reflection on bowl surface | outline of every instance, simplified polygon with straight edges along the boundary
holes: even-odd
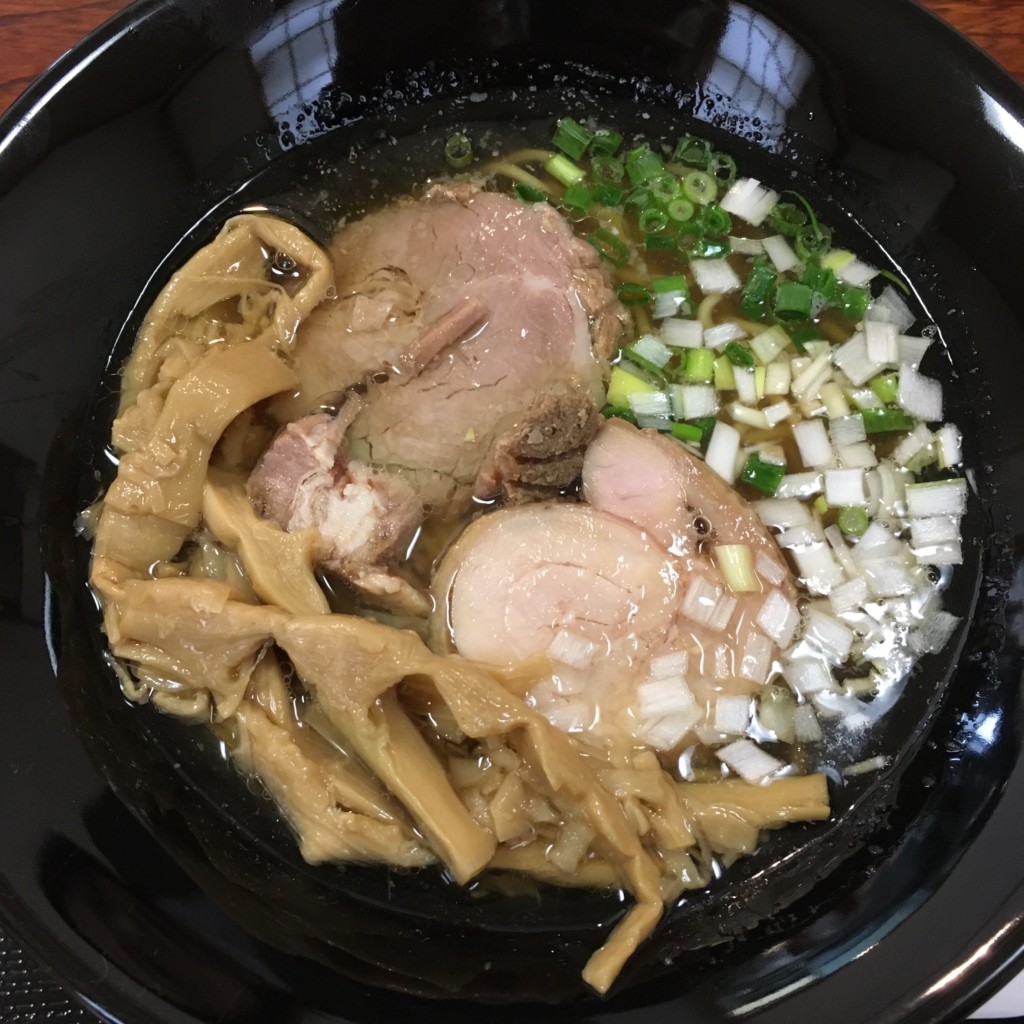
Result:
[[[3,451],[17,495],[5,534],[24,575],[10,586],[5,623],[22,677],[36,684],[18,695],[7,733],[14,763],[44,781],[33,797],[11,782],[11,808],[32,827],[4,841],[0,863],[22,900],[8,922],[90,996],[115,1009],[137,1002],[166,1019],[376,1019],[399,1014],[466,1016],[475,1010],[451,999],[570,1001],[546,1014],[584,1017],[621,1008],[630,1019],[808,1016],[827,1004],[840,1020],[869,1021],[888,1011],[927,1021],[974,997],[1014,942],[1009,820],[1020,799],[1017,626],[1012,584],[1022,472],[1013,449],[1013,402],[1024,373],[1018,346],[1021,297],[1013,285],[1012,240],[1024,221],[1024,207],[1009,189],[1023,103],[1017,91],[914,10],[870,4],[734,3],[646,4],[629,14],[565,4],[459,4],[442,18],[414,6],[321,3],[227,14],[187,3],[141,6],[108,32],[111,44],[47,101],[48,132],[12,114],[0,156],[0,243],[18,255],[3,279],[6,402],[20,413],[3,427]],[[905,275],[948,360],[947,417],[962,424],[975,497],[964,525],[965,561],[946,600],[972,623],[960,646],[925,659],[878,733],[894,765],[848,785],[829,824],[794,826],[674,911],[630,963],[607,1005],[579,991],[579,969],[625,910],[615,894],[562,890],[479,897],[426,872],[306,866],[272,806],[227,769],[215,738],[123,701],[87,587],[88,546],[72,527],[110,474],[105,454],[121,367],[146,308],[170,274],[231,215],[256,202],[286,213],[315,238],[326,241],[337,213],[322,185],[364,190],[367,165],[384,195],[409,187],[403,156],[416,142],[492,125],[526,134],[566,113],[630,124],[640,111],[649,135],[698,128],[760,179],[804,192],[850,246]],[[66,709],[54,715],[42,627],[26,613],[39,592],[35,522],[49,581],[46,622]],[[238,931],[116,807],[90,762],[192,878],[258,940]],[[950,74],[926,97],[908,87],[937,46],[952,53]],[[868,8],[880,24],[876,59],[865,60],[850,31]],[[383,55],[374,42],[384,22],[404,26]],[[116,964],[117,976],[94,982],[95,950]],[[944,976],[990,940],[972,972]]]

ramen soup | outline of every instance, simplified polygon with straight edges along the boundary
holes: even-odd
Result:
[[[839,248],[803,198],[738,175],[734,160],[695,137],[655,144],[563,118],[550,146],[479,161],[464,135],[448,139],[444,174],[337,229],[327,251],[290,223],[265,213],[236,216],[171,278],[148,313],[126,367],[112,437],[118,473],[95,511],[91,576],[126,695],[216,730],[240,770],[259,779],[292,827],[306,860],[377,862],[409,870],[440,863],[459,885],[500,869],[557,885],[625,890],[631,907],[585,967],[584,981],[603,993],[670,904],[758,845],[767,829],[830,816],[828,781],[815,752],[832,733],[862,729],[892,702],[916,659],[947,643],[958,621],[941,607],[942,582],[961,560],[960,521],[966,501],[958,428],[944,421],[942,385],[918,371],[930,339],[907,334],[914,320],[896,285],[855,254]],[[885,766],[885,754],[840,766],[851,775]]]

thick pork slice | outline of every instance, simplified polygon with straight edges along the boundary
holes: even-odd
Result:
[[[473,496],[492,497],[522,476],[529,487],[542,480],[553,494],[578,475],[583,447],[595,431],[608,360],[627,318],[610,287],[593,248],[577,239],[561,214],[545,204],[530,205],[470,183],[434,187],[420,200],[397,203],[341,230],[331,250],[338,269],[338,299],[314,313],[300,332],[293,357],[302,384],[297,402],[307,408],[382,369],[389,379],[372,383],[347,437],[354,457],[402,475],[414,485],[428,508],[465,508]],[[507,457],[535,427],[548,434],[544,456]],[[565,424],[565,401],[575,405],[564,443],[551,443],[552,424]]]
[[[586,730],[609,741],[642,739],[664,750],[674,747],[703,722],[718,693],[753,694],[768,680],[778,647],[787,645],[798,624],[793,582],[778,549],[752,509],[680,444],[612,420],[603,427],[583,460],[584,503],[543,503],[488,513],[473,523],[442,558],[434,582],[434,641],[476,660],[505,665],[547,654],[553,672],[532,690],[531,699],[554,723],[573,730]],[[720,544],[748,544],[762,574],[758,591],[731,592],[715,558]],[[774,613],[765,617],[766,601]]]

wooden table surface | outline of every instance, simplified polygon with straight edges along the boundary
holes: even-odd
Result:
[[[127,4],[123,0],[0,0],[0,111],[5,110],[35,76],[84,35]],[[922,0],[923,5],[939,15],[974,41],[1024,84],[1024,0]]]

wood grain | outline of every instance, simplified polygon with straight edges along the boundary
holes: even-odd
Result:
[[[122,0],[0,0],[0,110],[6,109],[37,75],[85,35],[127,5]],[[923,0],[922,5],[947,21],[979,46],[1024,84],[1024,0]]]

